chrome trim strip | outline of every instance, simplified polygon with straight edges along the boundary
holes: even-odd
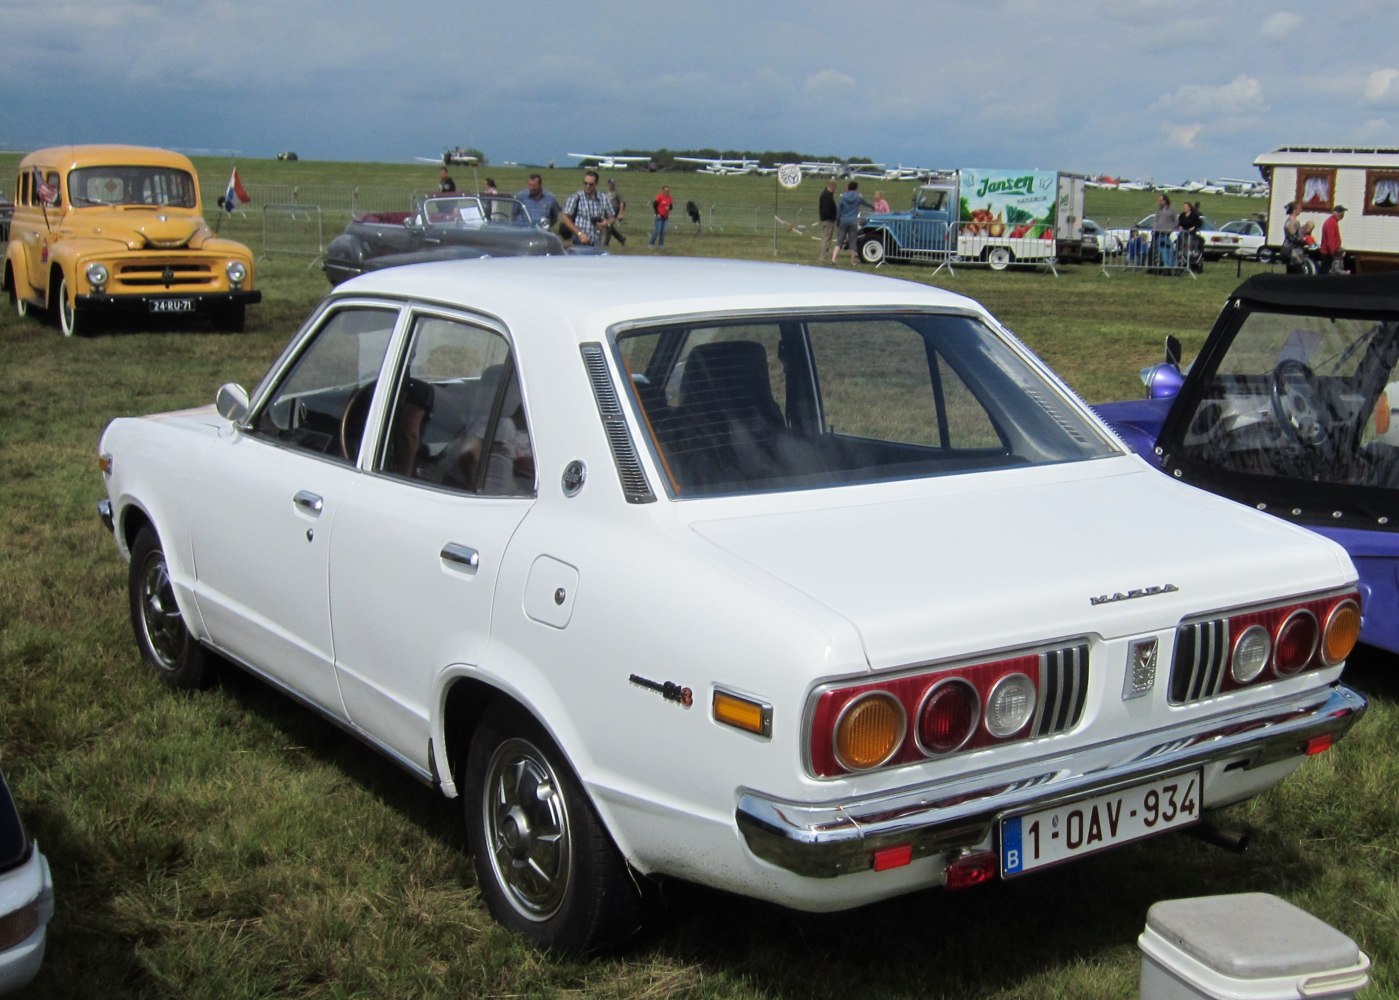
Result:
[[[978,775],[926,783],[868,797],[813,803],[776,799],[751,789],[741,789],[734,817],[750,851],[758,858],[801,876],[825,878],[870,869],[870,852],[896,844],[912,843],[914,858],[978,846],[991,837],[999,815],[1049,807],[1182,771],[1217,763],[1238,762],[1248,770],[1304,755],[1308,739],[1327,734],[1339,740],[1364,713],[1368,703],[1362,694],[1339,684],[1260,707],[1246,715],[1214,718],[1096,748],[1078,749]]]

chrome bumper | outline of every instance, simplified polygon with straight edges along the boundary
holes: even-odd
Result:
[[[1106,746],[1069,752],[1011,768],[894,791],[877,796],[815,804],[774,799],[752,790],[742,789],[735,814],[738,826],[754,856],[801,876],[824,878],[871,869],[871,852],[893,845],[912,844],[914,859],[986,844],[1000,816],[1054,806],[1195,768],[1227,763],[1231,769],[1254,769],[1305,755],[1308,741],[1323,735],[1338,739],[1366,712],[1367,700],[1358,692],[1338,684],[1280,705],[1275,703],[1247,714],[1149,734]]]

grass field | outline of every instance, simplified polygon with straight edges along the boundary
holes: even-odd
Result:
[[[554,960],[528,951],[492,923],[478,898],[456,809],[318,718],[238,673],[193,699],[170,695],[140,665],[127,621],[124,568],[94,511],[103,489],[95,458],[97,435],[111,417],[207,403],[224,380],[253,384],[327,286],[310,257],[272,253],[258,261],[264,303],[250,310],[246,335],[132,329],[65,341],[53,326],[0,314],[0,598],[0,761],[54,870],[58,902],[44,971],[26,996],[63,998],[460,997],[768,998],[852,995],[871,998],[1123,998],[1136,996],[1136,937],[1154,900],[1247,890],[1277,893],[1353,936],[1377,963],[1368,998],[1399,997],[1399,711],[1399,673],[1392,658],[1368,652],[1347,666],[1349,680],[1372,697],[1372,711],[1349,738],[1260,800],[1224,811],[1221,823],[1251,831],[1252,847],[1240,856],[1183,836],[1153,840],[1058,870],[957,894],[934,891],[849,913],[814,918],[685,885],[668,886],[658,924],[629,954],[587,961]],[[1179,334],[1191,356],[1237,277],[1234,263],[1210,265],[1199,280],[1116,273],[1072,264],[1052,273],[885,266],[884,273],[952,288],[985,302],[1090,401],[1137,395],[1137,368],[1157,360],[1166,334]],[[775,197],[772,179],[666,176],[675,195],[765,220],[763,229],[732,227],[693,236],[683,218],[673,221],[666,253],[814,262],[817,245],[806,235],[770,228],[773,212],[793,222],[814,217],[817,183]],[[412,190],[434,184],[433,166],[239,162],[245,185],[356,186]],[[660,178],[616,174],[633,206],[628,253],[644,253],[650,197]],[[1153,208],[1153,196],[1093,192],[1088,214],[1103,224],[1132,221]],[[1223,221],[1261,208],[1258,201],[1203,198],[1205,213]],[[257,203],[222,229],[261,247]],[[545,181],[561,198],[579,184],[578,170],[552,170]],[[523,168],[482,168],[508,191],[523,185]],[[223,183],[230,163],[202,161],[206,189]],[[8,191],[16,157],[0,155],[0,187]],[[884,188],[895,206],[908,202],[907,184]]]

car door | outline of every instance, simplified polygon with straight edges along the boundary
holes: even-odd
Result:
[[[398,316],[397,308],[353,302],[322,313],[243,428],[219,451],[217,464],[207,470],[192,507],[197,602],[209,636],[216,645],[331,714],[344,717],[334,668],[327,571],[332,532],[340,505],[361,476],[356,466],[369,406]]]
[[[382,432],[366,454],[367,472],[338,503],[330,563],[330,614],[341,688],[349,721],[411,765],[426,773],[429,724],[435,677],[449,664],[479,664],[489,639],[496,582],[512,534],[532,506],[535,489],[529,434],[510,348],[501,331],[463,316],[425,310],[413,314],[395,378],[383,379],[375,410],[385,412]]]

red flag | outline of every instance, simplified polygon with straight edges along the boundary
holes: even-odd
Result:
[[[42,206],[52,206],[57,203],[58,189],[46,181],[37,165],[33,170],[33,183],[36,196]]]

